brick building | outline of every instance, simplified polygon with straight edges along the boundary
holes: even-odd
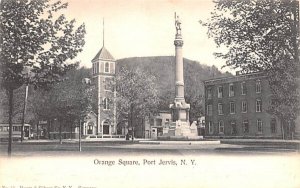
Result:
[[[97,106],[98,110],[97,115],[97,123],[92,126],[88,126],[90,130],[87,132],[93,135],[98,135],[105,136],[113,135],[117,134],[116,125],[116,107],[114,101],[115,95],[115,91],[112,85],[112,81],[114,80],[115,76],[115,60],[108,50],[104,46],[100,50],[92,60],[92,84],[96,87],[97,93]]]
[[[269,86],[268,81],[263,73],[254,73],[250,74],[246,74],[228,77],[212,79],[204,81],[205,89],[205,107],[206,112],[205,119],[206,123],[205,130],[206,137],[242,137],[249,138],[253,137],[274,138],[281,138],[282,134],[280,122],[278,118],[268,113],[267,110],[270,102],[271,92]]]

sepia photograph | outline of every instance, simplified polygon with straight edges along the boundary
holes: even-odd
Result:
[[[300,93],[299,0],[59,0],[0,0],[0,188],[113,188],[117,187],[174,188],[178,187],[195,188],[300,188]]]

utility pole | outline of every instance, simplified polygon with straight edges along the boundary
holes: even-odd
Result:
[[[21,142],[23,142],[24,138],[24,127],[25,121],[26,109],[27,105],[28,93],[28,85],[26,85],[25,90],[24,105],[23,107],[22,118],[21,134]]]

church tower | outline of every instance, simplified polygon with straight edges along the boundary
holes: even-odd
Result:
[[[112,82],[115,78],[115,59],[105,47],[104,42],[104,21],[103,24],[103,45],[100,50],[92,60],[92,81],[95,86],[97,93],[97,126],[94,131],[89,131],[94,135],[98,135],[102,136],[108,135],[112,135],[116,134],[116,115],[115,96],[115,91],[113,85],[112,87]]]

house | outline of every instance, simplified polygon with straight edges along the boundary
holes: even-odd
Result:
[[[157,139],[157,137],[162,135],[163,133],[163,128],[169,125],[169,124],[171,120],[171,112],[169,111],[160,111],[160,112],[153,116],[149,116],[145,118],[144,125],[144,137],[146,138]]]

